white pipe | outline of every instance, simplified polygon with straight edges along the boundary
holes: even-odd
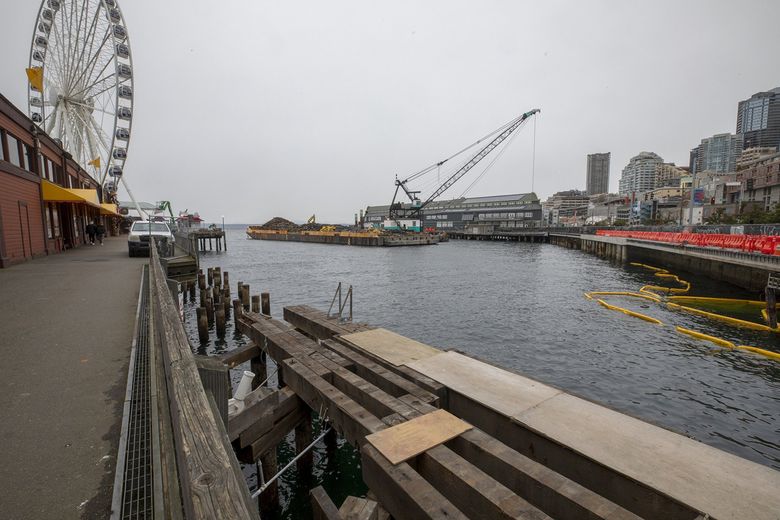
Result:
[[[241,401],[243,401],[247,395],[251,392],[251,384],[255,376],[254,372],[248,371],[244,371],[242,378],[234,395],[234,399]]]

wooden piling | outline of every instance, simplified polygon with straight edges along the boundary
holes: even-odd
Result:
[[[251,311],[254,313],[259,313],[260,311],[260,296],[258,295],[252,295],[251,298]]]
[[[277,508],[279,503],[278,484],[278,480],[270,485],[259,497],[259,506],[262,518],[264,518]],[[277,460],[276,447],[273,447],[267,454],[260,458],[260,462],[265,479],[269,479],[278,473],[278,464]]]
[[[211,298],[207,298],[205,308],[206,306],[206,311],[209,325],[213,324],[215,320],[214,306],[214,302]]]
[[[213,268],[209,267],[208,269],[207,267],[207,284],[210,286],[214,285],[213,284]]]
[[[270,316],[271,313],[270,308],[270,293],[264,291],[261,295],[261,308],[262,314]]]
[[[205,290],[207,286],[206,282],[206,278],[204,274],[200,273],[198,275],[198,285],[201,290]]]
[[[240,295],[242,305],[245,311],[250,311],[250,284],[242,284],[242,291]]]
[[[224,291],[226,292],[226,296],[229,300],[230,296],[230,292],[229,273],[226,271],[222,273],[223,279],[223,283]]]
[[[193,302],[196,296],[196,283],[195,281],[191,281],[188,283],[188,287],[190,295],[190,300]]]
[[[200,341],[203,342],[208,341],[209,337],[208,328],[207,312],[205,307],[199,307],[196,309],[197,321],[198,333]]]
[[[200,291],[200,306],[205,308],[206,304],[207,303],[205,303],[208,298],[208,289],[206,288],[201,288]]]
[[[220,337],[224,337],[226,328],[226,322],[225,309],[224,304],[219,303],[215,310],[215,322],[217,334]]]
[[[188,286],[188,282],[184,282],[180,284],[181,288],[182,296],[182,300],[185,304],[188,300],[188,292],[189,294]]]
[[[230,320],[232,302],[231,301],[229,297],[229,295],[225,295],[223,292],[222,304],[224,309],[226,320]]]
[[[295,435],[296,453],[300,454],[313,440],[313,432],[311,411],[307,410],[305,419],[295,427]],[[300,477],[307,478],[311,476],[313,461],[313,454],[311,449],[297,460],[297,467]]]
[[[232,300],[233,308],[234,319],[234,323],[237,327],[238,326],[238,322],[240,318],[242,315],[242,308],[240,300],[237,298]]]

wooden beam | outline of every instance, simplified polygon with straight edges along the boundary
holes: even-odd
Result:
[[[177,310],[167,286],[156,249],[153,244],[150,248],[150,301],[153,310],[155,333],[160,340],[176,448],[176,458],[182,492],[183,507],[187,518],[258,518],[257,510],[246,505],[251,503],[246,484],[238,475],[232,455],[221,440],[221,430],[202,385],[193,354]]]
[[[376,495],[383,506],[393,517],[414,520],[443,518],[452,519],[464,519],[468,518],[407,463],[403,463],[393,466],[374,448],[369,444],[365,444],[361,451],[363,480]]]
[[[318,486],[310,490],[310,496],[313,516],[313,520],[342,520],[342,518],[339,511],[322,486]]]
[[[447,446],[456,453],[554,518],[564,520],[638,520],[639,517],[579,484],[522,455],[499,441],[489,436],[480,430],[474,429],[448,442]]]
[[[470,518],[493,519],[504,519],[515,518],[539,520],[548,520],[550,517],[446,447],[440,445],[425,452],[418,456],[416,465],[412,464],[421,475]]]
[[[237,348],[222,354],[217,357],[221,362],[231,368],[250,360],[255,357],[259,356],[261,352],[260,348],[255,343],[251,342],[246,345]]]

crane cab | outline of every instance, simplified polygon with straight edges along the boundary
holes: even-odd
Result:
[[[382,223],[381,228],[390,231],[407,231],[420,232],[422,228],[421,227],[422,222],[418,219],[400,219],[396,220],[388,219]]]

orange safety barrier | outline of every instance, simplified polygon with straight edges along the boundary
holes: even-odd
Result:
[[[766,255],[780,255],[780,237],[771,235],[744,235],[668,232],[658,232],[623,230],[597,230],[595,235],[635,239],[684,245],[685,244],[703,247],[709,247],[759,253]]]

